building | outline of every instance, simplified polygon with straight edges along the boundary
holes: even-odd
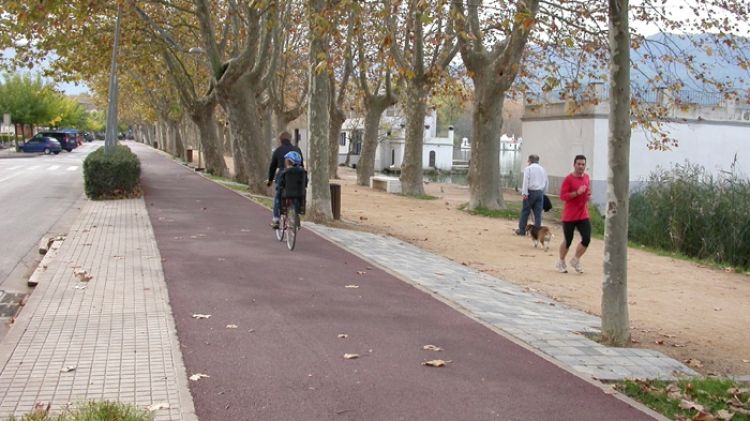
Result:
[[[667,150],[656,150],[649,147],[655,136],[639,126],[633,127],[630,146],[630,170],[631,190],[636,189],[648,180],[650,174],[659,168],[666,169],[687,162],[701,165],[718,176],[735,162],[741,174],[750,175],[750,106],[726,99],[719,94],[690,91],[671,92],[662,91],[653,93],[651,100],[665,106],[671,115],[662,128],[678,143]],[[609,110],[608,93],[603,84],[588,86],[586,99],[577,103],[560,99],[553,94],[543,98],[527,98],[522,124],[523,138],[522,155],[538,154],[549,176],[551,193],[557,194],[563,178],[572,171],[573,157],[578,154],[586,155],[592,186],[592,201],[601,207],[606,203],[608,167],[608,120]]]
[[[399,114],[399,108],[391,107],[384,114],[381,120],[378,143],[375,155],[375,170],[379,171],[399,169],[403,161],[405,142],[405,118]],[[447,171],[453,170],[454,134],[452,126],[448,131],[448,137],[437,137],[437,111],[433,109],[425,118],[425,125],[423,147],[423,168]],[[339,163],[347,163],[355,167],[359,160],[364,133],[364,118],[356,117],[347,119],[343,124],[339,142]]]

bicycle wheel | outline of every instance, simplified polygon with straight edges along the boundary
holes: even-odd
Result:
[[[287,223],[287,216],[283,213],[279,221],[279,227],[273,231],[275,231],[275,234],[278,241],[283,241],[285,236],[285,231]]]
[[[287,231],[288,229],[286,241],[288,248],[291,252],[294,248],[296,243],[296,236],[298,228],[298,216],[295,208],[292,205],[287,211],[287,224],[288,222]]]

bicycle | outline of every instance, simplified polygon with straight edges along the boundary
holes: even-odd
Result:
[[[300,228],[300,220],[297,205],[294,198],[282,198],[281,214],[279,222],[279,227],[275,229],[275,234],[278,241],[284,241],[285,237],[288,250],[293,251],[296,244],[297,232]]]

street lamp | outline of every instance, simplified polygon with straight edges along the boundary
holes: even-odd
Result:
[[[108,101],[107,122],[105,134],[105,154],[109,154],[113,152],[117,139],[116,133],[117,129],[117,116],[118,110],[117,106],[118,98],[117,63],[118,45],[120,28],[121,12],[121,7],[118,5],[118,10],[115,27],[111,68],[110,75]]]

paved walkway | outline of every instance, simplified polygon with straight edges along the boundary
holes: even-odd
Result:
[[[579,333],[596,332],[598,319],[392,238],[305,223],[294,253],[273,240],[268,226],[268,211],[209,181],[141,145],[132,145],[143,162],[146,199],[88,202],[65,241],[47,255],[34,276],[39,284],[0,347],[0,418],[29,411],[39,402],[49,402],[55,411],[80,400],[105,399],[163,407],[154,411],[158,420],[227,419],[397,419],[401,418],[468,419],[645,419],[647,414],[566,370],[601,379],[631,377],[670,377],[677,373],[695,374],[681,364],[650,350],[604,348]],[[434,370],[419,364],[433,358],[449,360],[448,367]],[[427,343],[445,348],[439,354],[421,349]],[[211,376],[190,383],[186,376],[200,373]],[[360,353],[357,360],[343,360],[343,353]],[[194,319],[196,313],[211,314],[210,319]],[[314,232],[339,245],[321,241]]]
[[[168,403],[169,408],[156,411],[156,420],[195,419],[170,308],[158,250],[143,199],[112,201],[87,201],[80,216],[63,243],[47,254],[32,278],[39,283],[0,347],[0,419],[29,412],[38,402],[51,403],[53,411],[59,411],[71,403],[89,400],[113,400],[133,403],[139,406]],[[86,283],[80,280],[87,275],[92,277]]]

